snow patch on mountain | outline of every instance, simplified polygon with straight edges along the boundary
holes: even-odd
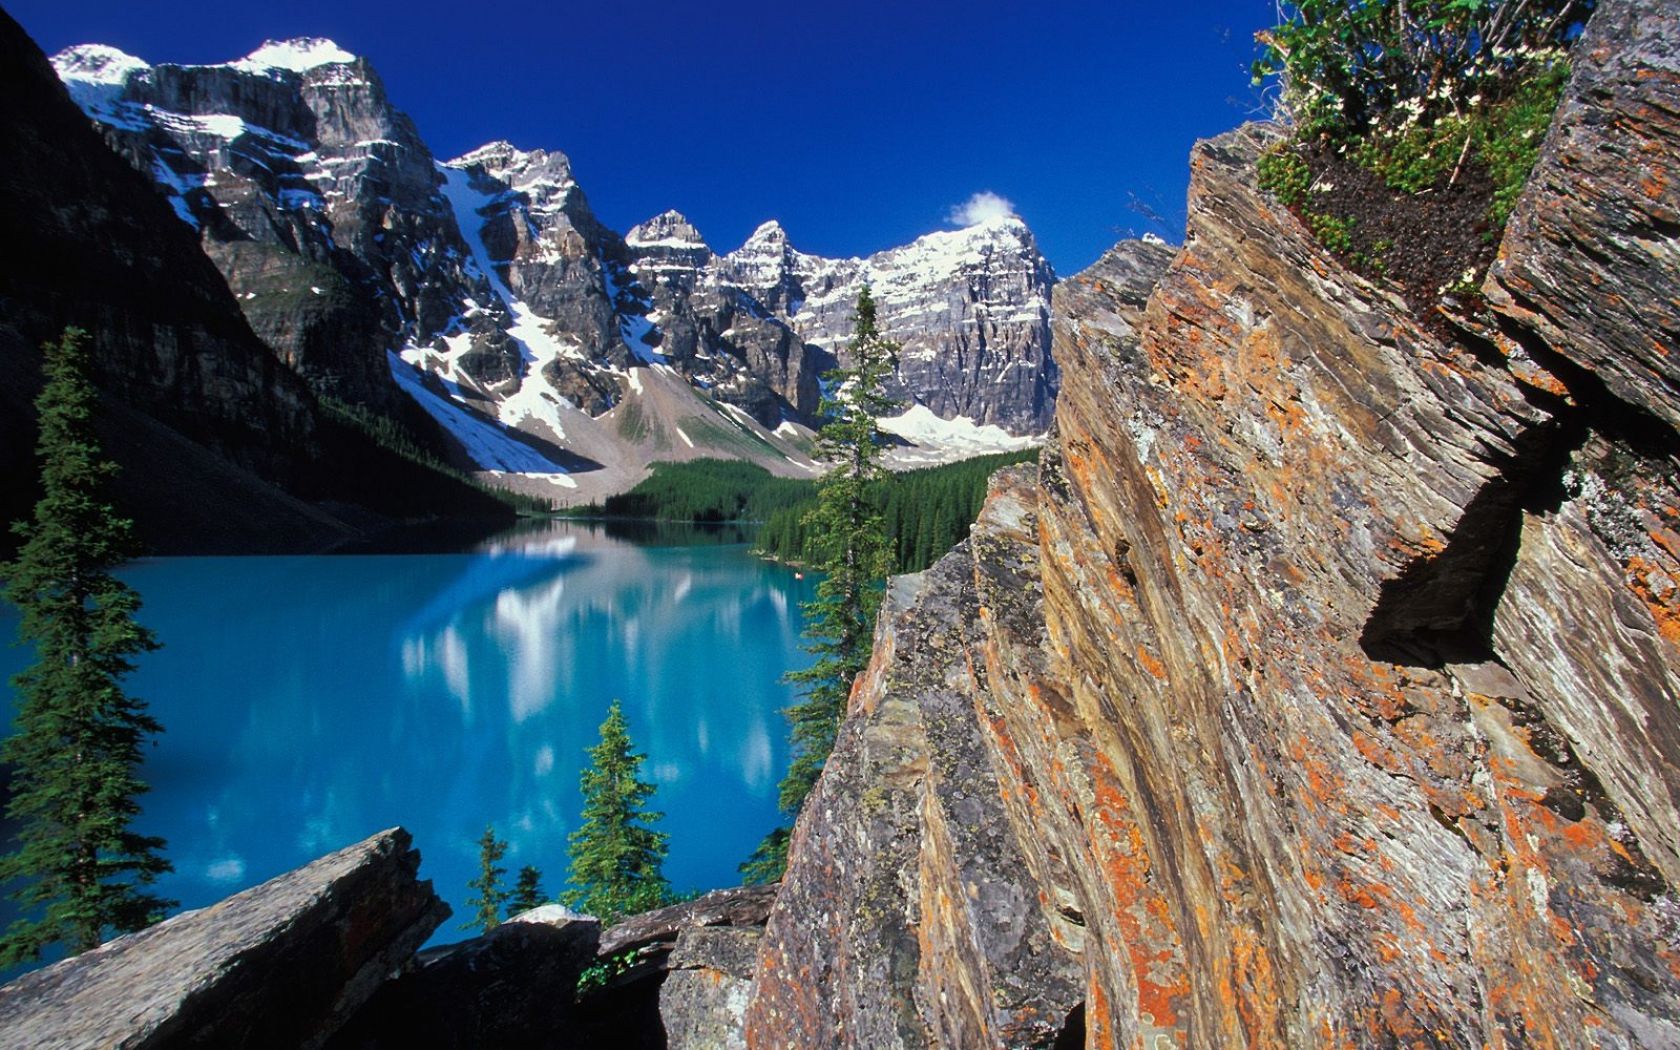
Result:
[[[513,321],[506,330],[520,347],[524,370],[518,391],[502,399],[497,410],[503,421],[517,425],[529,417],[547,424],[557,438],[564,440],[563,408],[575,408],[552,391],[543,375],[545,367],[562,356],[583,357],[583,351],[577,343],[556,338],[548,330],[546,321],[513,295],[491,262],[482,237],[483,211],[495,198],[474,188],[469,172],[441,164],[437,168],[446,179],[443,194],[453,210],[458,227],[477,266],[512,315]]]
[[[1043,444],[1044,435],[1015,436],[993,424],[978,424],[965,415],[944,420],[924,405],[916,404],[900,415],[878,419],[877,424],[882,430],[938,454],[942,459],[959,458],[948,454],[955,452],[964,457],[1029,449]],[[914,459],[914,454],[901,449],[901,458]]]
[[[133,73],[151,69],[150,64],[117,48],[100,44],[83,44],[64,49],[50,60],[61,80],[85,84],[123,85]]]
[[[123,130],[142,131],[146,129],[145,110],[121,99],[129,79],[152,69],[149,64],[116,48],[97,44],[84,44],[65,49],[51,58],[51,63],[74,102],[94,120]]]
[[[330,39],[307,37],[278,41],[270,40],[246,57],[228,64],[232,68],[245,72],[266,74],[276,71],[303,73],[321,66],[354,62],[358,57],[343,49]]]
[[[387,357],[392,376],[402,389],[457,440],[476,464],[487,470],[531,476],[542,475],[564,486],[573,487],[576,483],[566,476],[565,469],[534,448],[511,435],[499,424],[470,411],[428,388],[416,369],[395,354],[388,352]]]

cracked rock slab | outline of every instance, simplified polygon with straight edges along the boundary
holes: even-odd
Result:
[[[405,830],[396,827],[206,908],[187,912],[11,982],[0,990],[0,1046],[22,1050],[179,1047],[309,1048],[321,1046],[390,974],[402,968],[450,910],[417,875],[420,858]]]

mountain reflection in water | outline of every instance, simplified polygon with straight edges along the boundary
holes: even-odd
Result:
[[[139,831],[166,836],[176,870],[158,888],[187,907],[201,906],[395,823],[410,828],[423,855],[421,873],[457,911],[438,939],[455,939],[486,822],[510,842],[508,869],[537,865],[551,894],[563,886],[568,835],[577,824],[579,772],[612,698],[621,698],[672,843],[667,873],[679,890],[737,883],[736,866],[776,821],[776,782],[786,763],[783,672],[809,662],[800,646],[800,603],[813,597],[814,582],[752,557],[738,534],[657,531],[629,540],[601,526],[556,521],[490,541],[474,553],[153,559],[123,573],[144,596],[143,621],[156,630],[165,648],[143,660],[130,685],[166,727],[144,771],[151,785]],[[0,650],[0,671],[8,677],[29,658],[16,648]],[[0,607],[0,637],[15,636],[16,611]]]

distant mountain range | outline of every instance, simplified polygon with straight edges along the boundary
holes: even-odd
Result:
[[[931,461],[1024,446],[1049,427],[1058,377],[1049,352],[1050,291],[1056,279],[1025,224],[1011,216],[923,238],[865,259],[829,259],[798,252],[778,223],[766,222],[736,251],[718,255],[684,216],[668,211],[620,235],[595,217],[565,155],[495,142],[444,163],[432,156],[412,121],[392,105],[370,64],[325,39],[268,42],[243,59],[213,66],[153,65],[101,44],[72,47],[51,59],[62,82],[119,155],[152,180],[224,278],[248,324],[317,394],[398,417],[416,401],[439,426],[458,466],[500,473],[503,482],[571,502],[628,487],[653,459],[748,458],[784,475],[814,472],[807,454],[820,398],[820,376],[845,349],[858,289],[871,283],[887,333],[904,345],[891,393],[904,409],[884,425],[904,438],[900,462]]]
[[[222,274],[151,182],[110,149],[67,94],[46,58],[11,17],[0,11],[0,135],[7,161],[0,168],[0,470],[0,526],[25,517],[37,495],[33,398],[41,382],[39,346],[72,325],[88,331],[95,373],[104,395],[98,417],[106,451],[122,467],[115,480],[118,502],[151,550],[168,553],[309,550],[362,539],[398,521],[450,517],[512,518],[510,509],[459,481],[377,444],[365,431],[326,403],[257,336]],[[383,407],[390,418],[417,432],[430,425],[416,407],[393,401]],[[0,549],[12,537],[0,528]]]

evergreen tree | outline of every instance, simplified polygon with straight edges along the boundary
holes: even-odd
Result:
[[[13,735],[0,748],[0,757],[14,769],[7,814],[17,825],[14,851],[0,858],[0,882],[19,881],[11,895],[22,911],[0,940],[0,966],[35,959],[47,944],[63,942],[76,953],[99,945],[109,931],[128,932],[150,925],[173,903],[143,889],[173,867],[160,855],[165,841],[131,831],[146,786],[139,776],[144,738],[162,730],[141,700],[125,695],[119,681],[133,669],[132,658],[158,647],[152,633],[135,621],[140,596],[110,572],[137,552],[130,521],[117,516],[104,491],[116,466],[105,459],[92,424],[97,395],[90,377],[83,331],[71,328],[43,347],[45,384],[37,400],[42,493],[31,520],[12,527],[24,541],[16,560],[0,569],[5,597],[21,610],[20,639],[34,645],[36,662],[12,680],[19,701]]]
[[[584,802],[581,826],[570,837],[571,856],[570,877],[572,888],[565,895],[565,902],[608,923],[628,914],[663,906],[674,898],[661,869],[668,849],[666,834],[651,828],[664,814],[643,809],[656,788],[638,777],[645,756],[635,753],[620,704],[616,699],[600,729],[600,743],[589,749],[590,763],[580,777]]]
[[[785,873],[788,849],[791,833],[788,827],[776,827],[764,838],[745,862],[737,867],[745,885],[763,885],[779,881]]]
[[[547,901],[540,887],[541,871],[534,866],[527,865],[520,869],[508,908],[508,913],[510,917],[538,907]]]
[[[892,407],[882,388],[895,366],[898,347],[879,333],[874,302],[867,284],[858,295],[854,336],[848,347],[850,364],[825,375],[832,394],[823,407],[826,420],[817,437],[817,459],[831,465],[819,483],[817,504],[806,517],[816,567],[825,574],[814,601],[806,604],[808,650],[817,657],[811,667],[787,674],[787,680],[804,689],[803,700],[788,709],[793,758],[778,791],[782,810],[796,818],[832,750],[853,681],[869,661],[875,617],[893,556],[876,491],[886,473],[880,459],[886,440],[876,421]],[[786,829],[776,829],[741,870],[761,878],[785,866]]]
[[[486,934],[500,923],[501,908],[511,895],[502,887],[501,880],[507,870],[499,865],[507,850],[507,843],[496,838],[492,825],[487,825],[479,842],[480,852],[480,874],[469,882],[469,888],[477,891],[477,895],[468,899],[467,904],[474,917],[461,925],[461,929],[479,929]]]

